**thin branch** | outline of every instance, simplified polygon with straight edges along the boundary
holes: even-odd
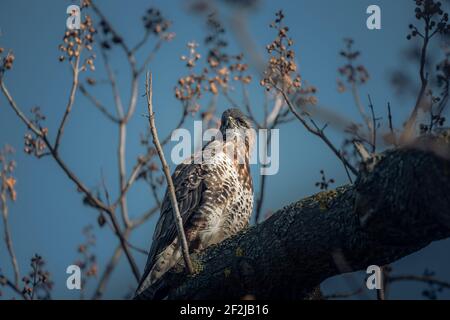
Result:
[[[343,165],[348,167],[351,172],[357,176],[358,172],[348,161],[336,148],[326,136],[323,131],[317,128],[312,128],[306,121],[297,111],[292,104],[285,91],[275,86],[274,86],[282,95],[288,106],[291,111],[307,130],[311,133],[319,137],[333,152],[341,161]]]
[[[11,262],[13,268],[14,274],[14,283],[17,288],[19,286],[20,276],[19,267],[15,253],[13,247],[13,243],[10,231],[9,223],[8,218],[8,208],[6,202],[6,196],[3,191],[1,195],[1,205],[4,228],[4,235],[7,249],[10,256]]]
[[[142,225],[143,224],[156,213],[159,211],[159,207],[157,206],[154,207],[150,209],[139,217],[132,221],[132,228],[136,228]]]
[[[78,87],[79,75],[79,66],[81,55],[80,53],[76,58],[73,66],[72,67],[73,76],[72,85],[70,92],[68,104],[67,105],[61,122],[58,129],[57,135],[54,146],[54,149],[57,153],[60,143],[64,130],[66,124],[70,113],[73,107],[75,99],[76,92]],[[82,51],[82,47],[77,50]]]
[[[154,144],[162,164],[163,170],[166,177],[168,188],[169,193],[175,221],[178,233],[178,241],[181,247],[186,267],[189,273],[193,275],[194,271],[190,258],[188,246],[186,238],[184,231],[183,223],[178,206],[174,187],[169,168],[165,159],[163,151],[159,141],[155,124],[154,117],[152,99],[152,76],[150,72],[147,72],[146,81],[146,88],[147,104],[149,116],[149,123],[153,139]]]
[[[112,274],[118,263],[123,252],[122,247],[119,243],[115,249],[113,254],[106,266],[100,279],[93,296],[92,297],[93,300],[97,300],[101,298],[105,292],[106,286]],[[126,234],[123,236],[127,236]]]
[[[151,34],[150,29],[146,29],[145,33],[143,37],[131,50],[132,53],[136,53],[147,41],[150,35]]]
[[[134,276],[137,282],[139,282],[140,278],[140,274],[137,266],[134,259],[129,250],[129,247],[127,241],[122,233],[118,222],[113,211],[109,211],[108,213],[110,217],[112,223],[116,234],[119,238],[122,247],[128,260],[132,270]]]
[[[40,137],[44,136],[43,135],[42,131],[33,124],[21,110],[17,105],[14,100],[10,94],[3,81],[3,75],[0,74],[0,86],[4,94],[13,110],[17,115],[26,125],[28,129],[29,129],[35,134]]]
[[[371,131],[371,139],[372,153],[375,153],[376,151],[376,137],[377,133],[376,131],[377,123],[377,118],[375,117],[374,108],[371,97],[372,96],[368,95],[369,104],[369,108],[371,111],[372,124]]]
[[[120,119],[122,119],[124,115],[124,111],[122,102],[115,75],[109,63],[109,59],[107,53],[106,55],[105,49],[101,48],[100,51],[101,52],[104,64],[111,87],[115,105],[117,114]]]
[[[433,277],[427,276],[406,275],[402,275],[398,276],[389,276],[387,280],[390,283],[404,281],[412,281],[423,282],[440,286],[444,288],[450,289],[450,283],[445,281],[440,280]]]
[[[413,130],[418,114],[418,113],[422,106],[428,84],[428,75],[425,71],[426,60],[427,56],[427,50],[430,38],[429,35],[429,19],[425,19],[425,33],[423,37],[423,43],[421,51],[420,63],[419,74],[421,85],[419,93],[417,97],[415,105],[406,123],[403,131],[400,137],[400,142],[405,143],[411,140],[414,134]]]
[[[25,300],[30,300],[30,298],[17,286],[10,280],[3,276],[0,276],[0,281],[3,280],[4,284],[10,288],[21,297]]]
[[[120,116],[125,124],[127,123],[133,114],[136,106],[138,93],[138,79],[139,73],[136,64],[136,59],[133,52],[127,45],[123,39],[113,27],[109,21],[106,17],[96,5],[91,1],[91,7],[96,13],[108,26],[113,37],[120,39],[119,44],[125,53],[130,66],[131,72],[131,92],[130,99],[128,105],[128,109],[125,117]],[[107,55],[103,53],[105,59]]]
[[[393,125],[392,115],[390,102],[388,102],[388,119],[389,127],[393,142],[394,145],[397,146],[397,140]]]
[[[149,161],[150,157],[145,157],[140,159],[139,159],[135,166],[133,168],[129,178],[123,187],[120,193],[118,198],[114,204],[114,206],[118,206],[117,205],[126,194],[130,188],[136,180],[137,177],[141,168]]]
[[[115,123],[119,123],[119,119],[110,113],[104,105],[92,95],[91,95],[83,85],[80,85],[79,88],[81,93],[89,100],[90,100],[93,105],[109,119],[113,122]]]
[[[364,108],[361,102],[357,88],[356,84],[354,83],[352,83],[352,93],[355,103],[362,118],[366,124],[368,129],[369,129],[369,132],[373,130],[372,127],[372,125],[369,119],[364,110]]]
[[[105,66],[111,86],[117,112],[120,119],[118,123],[119,127],[118,146],[117,153],[118,161],[119,183],[119,191],[122,191],[125,187],[126,183],[125,179],[126,175],[125,150],[126,146],[126,125],[129,119],[128,112],[126,118],[124,118],[124,110],[119,90],[117,84],[116,78],[109,63],[109,59],[104,49],[102,47],[101,52]],[[124,193],[120,192],[119,200],[121,212],[122,219],[124,224],[128,227],[130,223],[126,198]],[[133,85],[136,80],[133,77]]]
[[[164,42],[162,39],[159,39],[149,54],[145,59],[141,67],[137,70],[137,74],[139,75],[143,73],[147,68],[149,64],[154,58],[156,54],[159,50]]]
[[[149,179],[147,179],[149,185],[154,199],[158,206],[161,207],[161,201],[157,193],[157,186],[154,181],[154,176],[152,171],[150,169],[149,175]]]
[[[119,170],[119,179],[120,191],[122,191],[125,187],[128,182],[125,181],[126,177],[125,150],[126,146],[126,125],[124,122],[120,122],[119,127],[119,143],[117,153],[118,151],[118,156],[119,162],[118,160]],[[128,214],[127,199],[125,193],[121,193],[120,198],[120,205],[122,214],[122,218],[124,223],[127,227],[130,225],[129,215]]]

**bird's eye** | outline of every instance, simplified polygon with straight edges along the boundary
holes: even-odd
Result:
[[[239,119],[238,122],[239,125],[243,126],[247,126],[247,124],[243,119]]]

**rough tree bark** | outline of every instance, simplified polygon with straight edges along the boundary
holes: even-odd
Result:
[[[256,299],[306,299],[321,282],[330,277],[350,271],[365,270],[370,264],[383,265],[388,264],[423,248],[432,242],[450,237],[450,166],[447,136],[444,149],[430,151],[422,146],[431,146],[429,141],[419,140],[414,147],[387,151],[363,165],[356,183],[320,193],[289,205],[277,212],[263,223],[247,230],[201,253],[193,260],[197,273],[190,276],[185,274],[179,266],[170,271],[157,283],[137,298],[154,299],[165,297],[172,299],[238,299],[251,293]],[[345,259],[345,265],[351,269],[344,269],[337,263],[337,259]],[[431,145],[442,146],[433,139]]]

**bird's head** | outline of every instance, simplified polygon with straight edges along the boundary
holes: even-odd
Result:
[[[228,130],[248,130],[252,128],[251,122],[248,118],[243,112],[238,109],[234,108],[230,108],[223,112],[221,119],[221,124],[220,129],[221,133],[225,136]]]
[[[221,121],[220,132],[221,132],[223,140],[229,142],[233,142],[239,150],[243,150],[245,155],[251,153],[252,148],[255,140],[255,131],[252,126],[250,119],[242,112],[239,109],[233,108],[227,110],[222,114]]]

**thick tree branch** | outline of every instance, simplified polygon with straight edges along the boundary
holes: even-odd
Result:
[[[194,276],[187,276],[178,266],[171,270],[158,282],[139,297],[146,299],[166,297],[173,299],[203,299],[240,298],[248,294],[254,295],[256,299],[292,299],[305,298],[325,279],[345,272],[363,270],[373,264],[383,266],[419,250],[434,241],[450,237],[450,164],[448,147],[445,147],[444,158],[422,147],[428,144],[421,142],[420,147],[387,151],[377,158],[376,162],[362,169],[355,184],[320,193],[292,204],[280,210],[263,223],[246,230],[197,256],[200,272]],[[337,251],[351,269],[342,270],[335,259]]]

